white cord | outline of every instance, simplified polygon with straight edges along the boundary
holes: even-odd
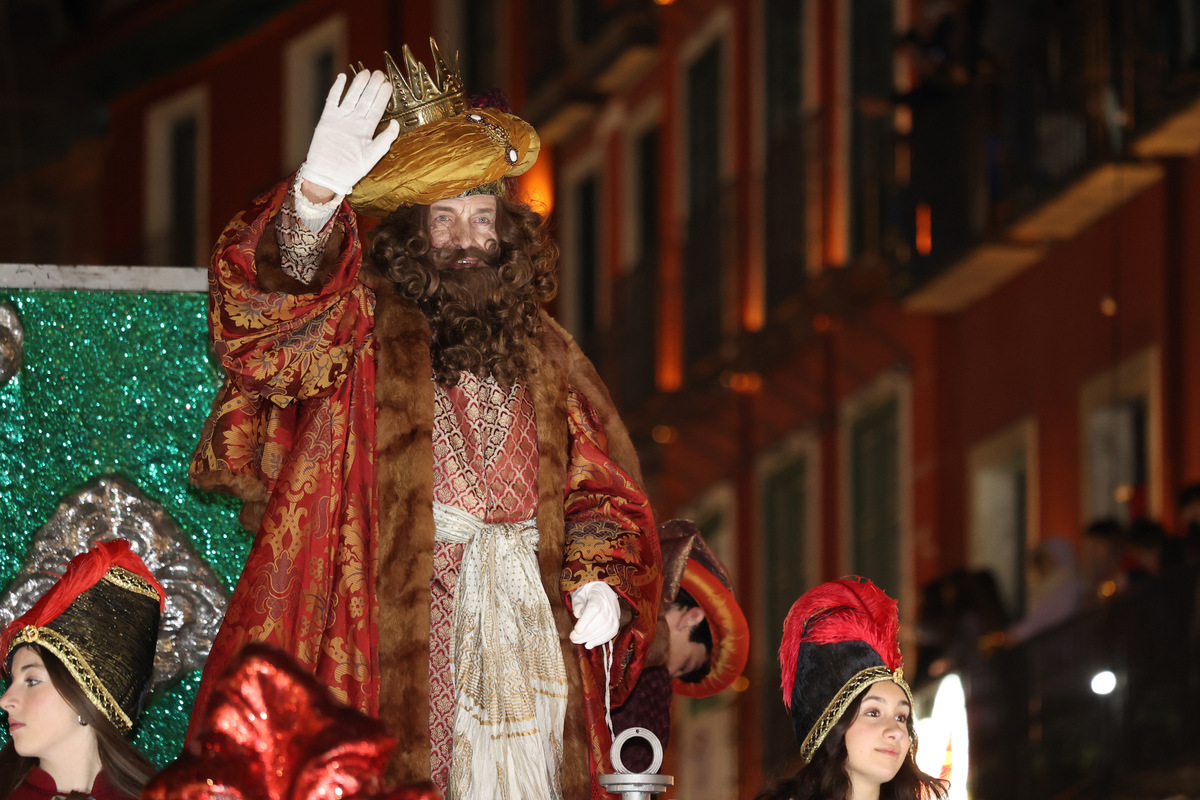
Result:
[[[603,644],[603,657],[605,669],[605,693],[606,723],[610,734],[610,738],[615,738],[611,716],[611,674],[614,657],[612,640]]]

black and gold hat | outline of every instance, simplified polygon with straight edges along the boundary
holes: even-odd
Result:
[[[24,644],[36,644],[60,659],[90,700],[123,734],[131,731],[152,678],[160,615],[166,602],[164,590],[124,538],[101,542],[71,560],[59,581],[26,613],[11,623],[0,637],[0,659],[6,674],[11,673],[13,652]]]
[[[913,696],[903,677],[902,658],[898,643],[899,624],[897,603],[868,579],[857,577],[848,577],[819,585],[800,597],[792,607],[785,621],[780,656],[783,698],[791,717],[803,761],[809,763],[835,724],[840,720],[847,708],[868,686],[881,681],[891,681],[902,687],[911,705]],[[911,741],[910,758],[916,754],[916,734],[911,713],[908,724]]]

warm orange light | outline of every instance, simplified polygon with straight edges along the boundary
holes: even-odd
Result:
[[[929,255],[932,248],[931,221],[931,209],[927,203],[919,203],[916,208],[916,225],[915,246],[918,253],[922,255]]]
[[[750,268],[747,278],[747,285],[744,300],[742,306],[742,324],[745,331],[754,332],[761,330],[765,321],[764,294],[764,276],[760,263]],[[803,265],[796,265],[798,269],[803,269]]]
[[[540,152],[537,160],[531,168],[518,178],[518,197],[535,211],[545,217],[550,215],[554,204],[554,187],[552,158],[548,148],[544,148]]]
[[[738,393],[747,394],[757,393],[761,389],[762,381],[761,376],[755,372],[736,372],[732,374],[729,384],[729,388]]]

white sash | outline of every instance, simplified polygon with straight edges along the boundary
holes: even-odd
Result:
[[[465,544],[454,600],[452,662],[455,701],[452,760],[448,787],[451,800],[513,799],[560,800],[567,684],[557,629],[541,582],[535,553],[539,538],[535,520],[516,523],[484,523],[465,511],[435,502],[436,541]]]

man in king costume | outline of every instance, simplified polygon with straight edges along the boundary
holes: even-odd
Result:
[[[640,673],[654,631],[662,582],[660,548],[634,449],[603,384],[574,341],[540,308],[556,292],[556,249],[537,214],[507,197],[506,185],[536,160],[539,140],[530,125],[498,108],[469,108],[459,79],[434,48],[433,76],[404,49],[407,80],[386,56],[388,72],[360,73],[334,83],[302,168],[233,219],[216,245],[210,279],[210,330],[227,378],[207,422],[189,473],[198,487],[233,491],[245,501],[242,520],[257,535],[206,667],[195,707],[203,708],[210,688],[245,643],[262,640],[292,654],[348,705],[380,718],[398,740],[388,778],[407,784],[431,779],[452,798],[602,798],[594,776],[611,770],[605,708],[620,704]],[[364,254],[354,211],[383,219]]]

